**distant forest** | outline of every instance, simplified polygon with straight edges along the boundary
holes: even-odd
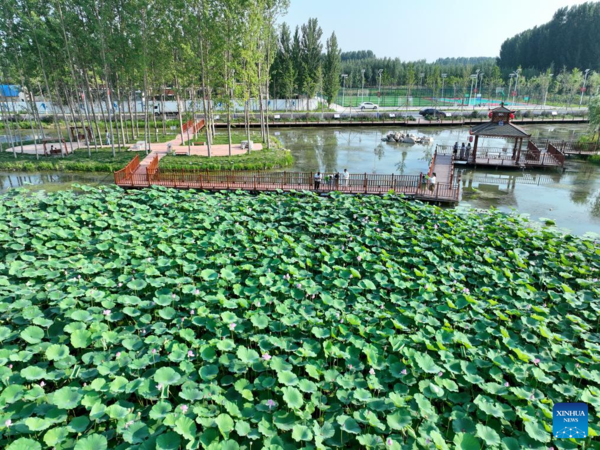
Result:
[[[499,66],[503,69],[512,70],[517,67],[536,69],[542,71],[552,67],[558,70],[564,67],[568,70],[577,68],[581,70],[589,69],[599,71],[600,67],[600,2],[587,2],[580,5],[561,8],[554,15],[551,21],[543,25],[525,31],[507,40],[502,44],[498,61]]]

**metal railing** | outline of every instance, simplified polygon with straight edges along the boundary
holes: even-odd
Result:
[[[135,155],[135,157],[122,169],[118,171],[114,172],[115,183],[118,185],[122,185],[129,180],[131,180],[133,174],[138,168],[140,164],[139,155]]]

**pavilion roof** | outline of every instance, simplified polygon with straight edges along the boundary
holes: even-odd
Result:
[[[502,105],[491,110],[492,113],[496,112],[501,113],[510,113],[515,112],[507,108],[502,104]]]
[[[493,122],[488,122],[472,127],[471,130],[471,134],[478,136],[498,137],[519,138],[528,138],[532,136],[520,127],[511,123],[505,123],[503,126]]]

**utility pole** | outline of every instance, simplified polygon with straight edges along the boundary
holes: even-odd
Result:
[[[479,90],[480,92],[481,90],[480,97],[480,101],[479,103],[481,107],[481,103],[483,88],[483,79],[484,73],[483,71],[478,75],[480,75]]]
[[[348,76],[348,74],[342,74],[343,82],[343,94],[342,103],[342,107],[344,107],[345,101],[345,89],[346,79]]]
[[[383,69],[379,69],[378,71],[379,79],[379,101],[381,104],[381,81],[382,77]]]
[[[474,92],[477,98],[478,89],[478,85],[480,69],[477,69],[475,75],[475,88]],[[474,104],[474,107],[476,107],[476,101]]]
[[[447,76],[446,72],[441,74],[442,80],[442,101],[444,101],[445,97],[444,93],[445,81],[445,80]]]
[[[479,76],[475,74],[471,74],[473,75],[470,75],[471,81],[470,93],[469,98],[469,103],[468,105],[470,108],[471,104],[472,97],[473,91],[473,81]]]

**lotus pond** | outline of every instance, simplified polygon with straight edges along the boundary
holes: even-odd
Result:
[[[9,191],[0,200],[0,446],[10,450],[51,448],[84,450],[209,448],[213,449],[378,448],[545,449],[598,448],[600,401],[600,285],[597,281],[600,259],[599,243],[544,227],[531,228],[525,218],[497,213],[445,210],[393,197],[318,196],[300,193],[291,195],[206,194],[160,189],[126,192],[114,187],[82,187],[84,194]],[[551,439],[552,404],[578,401],[589,404],[590,439]]]

